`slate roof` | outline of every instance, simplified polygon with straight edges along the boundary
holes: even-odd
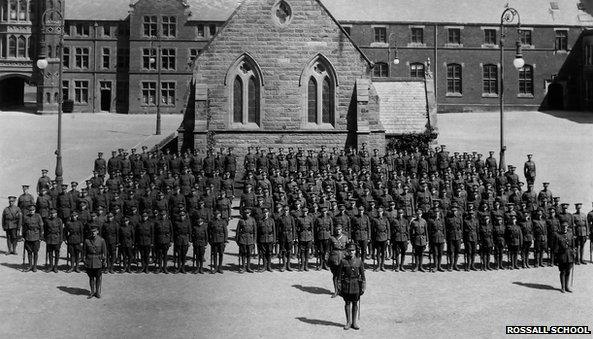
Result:
[[[453,0],[321,0],[340,22],[393,22],[479,24],[487,24],[496,25],[500,24],[500,17],[507,3],[518,11],[521,17],[522,25],[589,26],[593,26],[593,0]]]
[[[130,4],[134,4],[141,0],[66,0],[66,11],[65,15],[67,20],[95,20],[102,21],[106,20],[113,21],[122,20],[126,18],[130,9]],[[191,20],[196,21],[226,21],[241,2],[241,0],[184,0],[190,6],[191,14]]]
[[[477,24],[496,25],[500,23],[500,17],[507,3],[518,10],[523,25],[582,26],[593,27],[593,0],[434,0],[320,0],[323,4],[339,22],[386,22]],[[121,20],[127,18],[130,3],[135,3],[143,0],[66,0],[66,19],[75,20]],[[191,21],[226,21],[243,0],[185,0],[191,9]]]

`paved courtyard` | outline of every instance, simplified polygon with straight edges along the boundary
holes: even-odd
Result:
[[[439,337],[503,337],[506,325],[593,325],[593,284],[593,265],[579,266],[575,270],[574,294],[559,293],[558,272],[555,267],[512,271],[424,273],[367,272],[368,290],[361,300],[361,331],[343,331],[343,304],[340,298],[331,299],[331,274],[327,271],[240,274],[236,272],[237,248],[232,240],[226,249],[224,274],[184,275],[127,274],[105,275],[103,298],[87,300],[88,284],[86,274],[46,273],[20,273],[21,256],[0,256],[0,304],[3,308],[0,332],[7,338],[61,337],[65,338],[94,337],[166,338],[197,337],[201,338],[312,337],[407,337],[416,338]],[[537,186],[546,179],[552,182],[552,190],[570,202],[580,201],[590,206],[592,181],[590,147],[593,143],[593,119],[582,113],[569,113],[563,117],[537,112],[514,113],[507,115],[508,163],[522,164],[526,153],[533,152],[538,168]],[[36,183],[40,166],[53,170],[54,118],[12,113],[0,113],[0,155],[5,162],[0,171],[0,197],[18,193],[22,182]],[[149,138],[153,128],[154,116],[74,115],[64,117],[73,126],[64,146],[66,180],[83,178],[89,170],[97,150],[107,151],[120,145],[129,148]],[[498,149],[498,115],[493,113],[439,115],[440,142],[449,145],[450,150],[487,152]],[[174,115],[166,124],[174,129],[178,123]],[[232,237],[237,222],[235,218],[229,226]],[[4,240],[0,238],[0,251],[7,249]],[[42,244],[40,262],[44,261],[44,248]]]

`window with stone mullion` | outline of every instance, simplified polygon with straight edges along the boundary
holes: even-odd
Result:
[[[254,73],[251,69],[247,70],[247,68],[243,67],[247,72],[241,70],[235,78],[233,86],[233,123],[248,124],[254,123],[257,124],[259,120],[259,85]]]

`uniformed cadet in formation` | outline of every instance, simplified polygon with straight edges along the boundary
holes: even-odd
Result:
[[[338,269],[339,285],[339,295],[345,300],[345,306],[346,324],[343,330],[347,330],[351,328],[358,330],[357,319],[359,316],[359,304],[360,296],[364,294],[366,287],[366,281],[364,267],[360,258],[355,255],[356,244],[350,243],[346,248],[345,256],[341,261]]]
[[[8,252],[14,253],[19,233],[23,235],[30,270],[35,270],[40,240],[47,243],[47,268],[55,272],[59,258],[59,242],[67,243],[68,272],[78,271],[84,240],[96,227],[105,243],[105,272],[170,272],[186,273],[189,256],[194,273],[202,273],[207,251],[210,255],[210,272],[224,272],[224,254],[230,220],[238,218],[235,239],[239,247],[238,272],[252,272],[255,258],[261,271],[289,271],[297,264],[298,271],[308,271],[313,263],[316,269],[334,269],[342,247],[334,241],[338,237],[354,244],[362,265],[372,260],[376,271],[386,271],[386,260],[391,259],[393,271],[459,270],[460,263],[466,271],[553,265],[561,223],[566,223],[575,240],[575,264],[585,264],[585,246],[593,221],[593,211],[585,215],[578,203],[574,214],[553,194],[547,181],[538,192],[533,156],[529,155],[523,171],[524,184],[512,165],[500,170],[492,151],[486,159],[476,152],[449,152],[444,145],[433,149],[388,150],[384,155],[377,149],[370,152],[363,143],[360,149],[325,149],[249,147],[244,154],[235,154],[233,149],[187,150],[180,154],[143,148],[141,153],[117,149],[105,160],[100,152],[94,161],[92,175],[80,190],[77,182],[63,183],[51,181],[44,170],[37,184],[37,200],[28,191],[28,185],[23,185],[23,194],[10,200],[3,213],[3,229],[7,232]],[[232,202],[237,195],[239,217],[233,215]]]

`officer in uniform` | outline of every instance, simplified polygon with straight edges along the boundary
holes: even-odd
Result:
[[[331,243],[331,253],[328,260],[328,265],[332,274],[333,281],[334,285],[334,293],[332,296],[332,298],[336,297],[338,293],[338,271],[340,262],[344,258],[346,245],[350,242],[349,238],[343,232],[341,224],[339,224],[334,227],[334,233],[330,239]]]
[[[299,271],[307,271],[309,270],[308,266],[309,256],[312,246],[313,238],[313,224],[314,222],[313,217],[308,214],[309,209],[306,205],[302,209],[302,215],[297,218],[297,233],[299,253],[299,261],[300,259]]]
[[[464,242],[464,246],[466,258],[467,261],[465,270],[468,271],[469,269],[476,270],[475,265],[475,260],[476,246],[478,242],[478,229],[479,225],[474,210],[473,204],[468,204],[468,211],[463,224]]]
[[[206,246],[207,246],[209,237],[208,232],[208,224],[204,218],[201,216],[191,222],[191,231],[190,237],[192,242],[194,258],[194,268],[193,275],[198,273],[203,274],[203,266],[205,250]],[[197,268],[195,267],[197,262]]]
[[[517,259],[519,251],[523,244],[523,237],[521,229],[516,223],[517,219],[515,215],[511,215],[510,218],[509,223],[507,226],[507,241],[508,249],[509,253],[510,263],[509,269],[519,269]]]
[[[35,205],[35,201],[32,195],[28,193],[29,187],[29,185],[22,185],[23,194],[22,194],[18,197],[17,206],[21,209],[21,213],[24,215],[26,214],[30,205]]]
[[[251,257],[255,250],[256,236],[257,229],[255,219],[251,215],[251,208],[245,208],[242,213],[242,217],[239,221],[236,230],[236,237],[239,250],[240,262],[241,266],[239,272],[242,273],[246,270],[247,272],[252,273],[251,264]]]
[[[366,259],[367,255],[366,251],[371,231],[371,225],[370,218],[366,215],[364,206],[360,205],[362,206],[358,206],[359,215],[352,217],[352,239],[357,246],[360,256],[360,257],[364,265],[364,259]]]
[[[317,254],[319,258],[320,262],[316,269],[317,270],[323,269],[327,270],[328,268],[326,264],[327,257],[329,256],[330,244],[330,238],[331,232],[333,228],[333,220],[329,215],[327,206],[322,206],[321,210],[322,214],[316,220],[314,225],[315,229],[315,241],[317,250]]]
[[[408,247],[409,235],[409,224],[408,220],[404,215],[404,208],[398,208],[397,212],[397,216],[391,220],[391,241],[393,256],[393,271],[405,271],[404,267],[405,259],[405,255]]]
[[[42,172],[42,176],[38,179],[37,188],[37,193],[39,196],[41,192],[44,188],[45,189],[49,190],[51,182],[51,179],[47,176],[48,170],[46,169],[42,169],[41,172]]]
[[[83,250],[83,236],[84,228],[82,222],[78,218],[78,211],[73,211],[71,215],[69,220],[65,223],[64,232],[64,238],[67,244],[67,249],[70,255],[70,266],[67,273],[74,271],[78,273],[80,272],[78,265],[80,261],[80,256]]]
[[[279,255],[283,262],[280,271],[284,271],[285,268],[288,271],[292,271],[290,266],[291,252],[296,235],[296,223],[295,219],[291,216],[289,208],[286,204],[283,208],[283,214],[276,219],[276,224],[278,233],[279,251]]]
[[[88,299],[92,298],[94,295],[97,299],[101,297],[102,273],[103,266],[104,268],[107,249],[105,242],[99,235],[99,227],[92,227],[90,230],[90,235],[84,242],[84,248],[83,246],[85,269],[89,278],[90,292]]]
[[[530,213],[526,213],[523,218],[519,223],[523,239],[522,247],[521,251],[522,263],[522,268],[530,268],[529,261],[529,255],[530,249],[534,239],[533,234],[533,227]]]
[[[107,170],[107,163],[103,157],[103,152],[98,152],[98,155],[94,162],[94,170],[97,174],[100,179],[101,177],[101,181],[104,180]]]
[[[416,264],[411,271],[415,272],[417,270],[421,272],[425,272],[422,265],[423,259],[423,253],[427,245],[428,230],[426,220],[422,216],[424,211],[420,208],[416,210],[416,216],[410,220],[410,236],[414,251],[415,260]]]
[[[223,274],[222,267],[223,257],[225,245],[228,241],[228,233],[227,229],[228,223],[226,220],[222,219],[222,215],[220,210],[215,210],[214,212],[215,218],[210,222],[208,230],[209,240],[211,248],[211,263],[212,267],[210,273],[214,274],[216,272]]]
[[[505,245],[506,227],[503,219],[503,215],[497,214],[494,221],[492,225],[492,229],[494,245],[494,252],[496,269],[503,269],[503,256]]]
[[[161,210],[157,219],[154,224],[155,246],[158,266],[157,273],[164,272],[162,273],[168,274],[167,263],[167,254],[170,246],[172,242],[172,226],[167,214],[167,210]]]
[[[185,267],[186,259],[187,251],[188,253],[190,231],[191,225],[186,213],[184,209],[179,212],[179,217],[173,223],[174,245],[176,249],[175,251],[177,254],[177,263],[178,271],[184,274],[186,273]]]
[[[446,219],[447,249],[447,254],[449,257],[450,267],[449,265],[448,271],[454,270],[458,271],[459,269],[457,265],[460,252],[461,244],[463,237],[463,219],[459,212],[459,209],[457,205],[452,205],[452,212]]]
[[[45,236],[46,252],[49,256],[49,264],[46,268],[46,272],[52,271],[57,274],[58,270],[58,265],[60,249],[63,239],[63,224],[61,220],[57,217],[57,210],[53,208],[50,210],[50,214],[49,218],[45,219],[45,228],[43,233]]]
[[[571,272],[575,259],[574,251],[575,241],[573,234],[569,230],[569,226],[568,222],[563,222],[558,233],[555,234],[554,248],[555,256],[555,263],[558,267],[560,272],[561,292],[563,293],[572,291],[569,287],[569,280]]]
[[[543,267],[543,252],[546,250],[547,246],[548,239],[546,222],[543,215],[543,209],[539,207],[536,213],[536,217],[532,221],[533,228],[534,246],[534,267]]]
[[[483,219],[479,221],[478,238],[480,243],[480,247],[481,269],[483,271],[487,270],[491,270],[490,263],[490,257],[494,243],[493,238],[493,228],[492,224],[490,220],[490,216],[486,215]]]
[[[141,262],[142,266],[141,270],[145,273],[148,273],[149,258],[151,249],[154,243],[154,222],[149,219],[149,215],[147,211],[143,211],[141,215],[141,220],[137,225],[135,234],[136,238],[135,241],[135,245],[140,254]]]
[[[584,250],[585,244],[589,235],[589,231],[587,225],[587,220],[585,214],[581,212],[582,204],[580,203],[576,203],[575,206],[576,211],[573,215],[574,229],[574,233],[576,245],[575,258],[575,264],[578,265],[582,264],[585,265],[586,263],[584,259]]]
[[[43,221],[40,215],[36,213],[36,209],[34,204],[28,206],[28,213],[23,217],[22,228],[22,234],[25,241],[24,245],[27,253],[28,261],[29,265],[25,271],[30,271],[37,272],[37,267],[38,253],[40,245],[40,241],[44,239],[43,235],[44,227]]]
[[[123,255],[123,261],[124,269],[126,273],[131,273],[131,262],[134,257],[134,251],[133,247],[135,240],[135,227],[131,220],[130,216],[124,216],[123,222],[119,228],[119,234],[118,238],[120,251]]]
[[[373,218],[371,223],[372,227],[372,236],[374,244],[373,248],[376,252],[375,257],[377,260],[377,264],[374,269],[374,271],[379,271],[377,270],[385,271],[385,256],[389,239],[391,234],[390,223],[388,219],[384,214],[384,209],[382,205],[377,208],[378,218]]]
[[[437,271],[443,272],[444,271],[441,265],[442,261],[442,257],[445,240],[445,223],[441,215],[441,210],[437,207],[433,207],[433,212],[431,216],[432,217],[427,220],[428,226],[430,249],[431,250]]]
[[[524,165],[524,175],[526,179],[527,183],[532,185],[535,181],[536,173],[536,168],[535,164],[532,160],[532,154],[527,155],[528,159]]]
[[[560,221],[556,215],[556,208],[549,206],[548,215],[546,219],[546,224],[548,239],[548,246],[547,250],[549,254],[549,261],[548,266],[552,266],[555,262],[555,253],[554,253],[556,237],[556,233],[560,231]]]
[[[344,330],[347,330],[351,328],[358,330],[357,319],[359,308],[359,304],[360,296],[364,294],[366,287],[366,282],[364,270],[364,266],[362,260],[354,255],[354,251],[356,250],[356,244],[350,243],[346,248],[345,256],[341,261],[338,270],[339,283],[338,284],[338,292],[345,302],[346,325],[344,326]]]
[[[119,223],[114,219],[114,215],[111,211],[107,215],[107,220],[102,226],[100,230],[101,236],[105,242],[107,250],[106,255],[106,268],[109,273],[114,274],[113,267],[117,257],[117,251],[119,243]]]
[[[17,249],[19,230],[21,229],[23,216],[21,211],[15,204],[17,198],[14,196],[8,196],[9,206],[3,210],[2,219],[2,229],[6,232],[7,246],[7,250],[6,254],[17,254],[16,248]]]
[[[258,235],[258,242],[260,253],[260,257],[263,261],[263,268],[259,271],[262,272],[265,270],[272,272],[271,265],[271,260],[272,250],[274,243],[277,238],[276,234],[276,228],[274,220],[270,216],[270,212],[268,208],[265,207],[262,209],[263,217],[259,222],[257,229]]]

